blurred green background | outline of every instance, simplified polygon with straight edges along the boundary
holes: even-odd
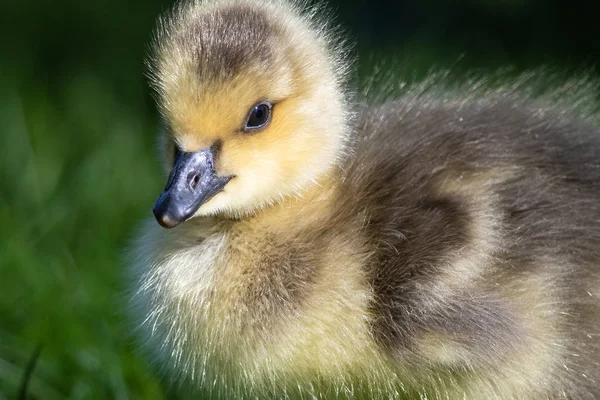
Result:
[[[123,252],[139,219],[151,216],[150,209],[165,181],[156,159],[154,138],[159,120],[143,75],[143,60],[156,16],[170,7],[171,1],[151,0],[140,2],[62,0],[21,1],[1,0],[0,13],[0,399],[18,398],[28,362],[40,345],[41,351],[27,389],[29,399],[170,398],[173,393],[136,349],[125,313]],[[368,75],[371,65],[382,58],[394,58],[403,72],[418,79],[433,67],[452,67],[460,71],[474,69],[490,70],[509,65],[519,69],[548,65],[569,71],[596,66],[600,52],[600,28],[590,4],[548,0],[419,0],[339,2],[331,3],[345,29],[358,46],[360,75]]]

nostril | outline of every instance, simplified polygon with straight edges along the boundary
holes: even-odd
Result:
[[[190,187],[193,189],[195,189],[196,188],[198,184],[200,179],[199,175],[195,175],[192,179],[190,183]]]

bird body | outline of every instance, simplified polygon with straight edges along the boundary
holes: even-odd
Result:
[[[165,163],[174,170],[155,208],[156,219],[170,231],[148,221],[135,242],[130,270],[134,284],[133,305],[143,339],[158,363],[172,376],[215,398],[345,398],[592,399],[600,395],[600,134],[594,121],[555,103],[529,100],[514,91],[488,94],[476,90],[444,92],[416,87],[394,101],[352,103],[344,87],[345,70],[341,42],[296,5],[275,1],[224,0],[180,5],[160,26],[152,73],[167,128],[162,140]]]

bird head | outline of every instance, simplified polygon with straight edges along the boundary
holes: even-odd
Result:
[[[343,154],[349,117],[343,87],[345,65],[342,47],[316,19],[317,12],[306,13],[293,6],[274,1],[215,0],[184,3],[160,20],[150,60],[150,74],[165,126],[160,139],[164,161],[170,172],[165,189],[154,206],[154,214],[161,225],[171,228],[190,218],[216,215],[231,218],[250,216],[291,196],[299,196],[329,172]]]

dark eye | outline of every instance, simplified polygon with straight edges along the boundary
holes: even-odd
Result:
[[[261,102],[253,107],[251,110],[244,128],[246,130],[250,130],[259,129],[265,127],[270,121],[272,109],[272,105],[268,102]]]

